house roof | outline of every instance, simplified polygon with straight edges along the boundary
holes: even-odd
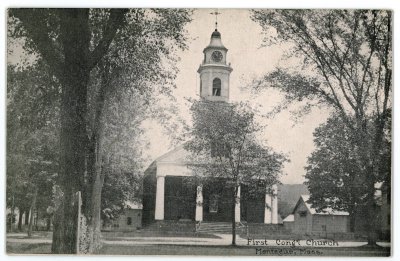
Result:
[[[185,143],[182,144],[167,152],[158,157],[149,165],[147,169],[153,168],[156,167],[157,163],[185,163],[189,160],[188,159],[189,152],[186,151],[184,147]]]
[[[178,146],[162,155],[155,159],[155,162],[163,162],[178,161],[182,161],[182,159],[187,153],[185,149],[184,148],[184,144],[182,144]]]
[[[317,212],[316,209],[311,206],[308,202],[310,195],[301,195],[299,201],[302,200],[309,211],[312,215],[345,215],[345,216],[349,215],[349,213],[345,211],[342,211],[334,210],[331,208],[327,208],[325,209],[321,212]],[[294,210],[297,208],[298,204],[297,204]]]
[[[284,220],[283,218],[283,222],[294,222],[294,216],[295,215],[292,214],[288,215]]]

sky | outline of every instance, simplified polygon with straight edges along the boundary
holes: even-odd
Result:
[[[298,65],[298,61],[284,59],[283,54],[289,49],[289,45],[262,47],[263,34],[260,26],[250,19],[250,13],[248,9],[219,9],[218,24],[218,30],[221,34],[222,42],[228,50],[227,61],[231,63],[233,70],[230,77],[230,101],[249,101],[263,113],[269,112],[281,101],[282,97],[277,91],[267,90],[255,95],[242,87],[247,86],[255,79],[273,70],[277,67],[294,67]],[[272,119],[263,119],[259,122],[267,126],[258,138],[279,152],[285,153],[291,161],[285,165],[281,182],[285,184],[296,184],[304,182],[306,159],[314,149],[313,142],[313,130],[327,119],[328,111],[316,109],[309,114],[302,118],[300,122],[294,122],[289,111],[282,111]],[[178,63],[179,73],[176,80],[177,87],[173,92],[180,110],[180,116],[190,122],[187,98],[197,97],[199,90],[199,77],[197,70],[203,58],[203,49],[209,44],[211,35],[215,27],[215,16],[209,14],[216,9],[196,9],[193,15],[193,21],[186,28],[191,40],[188,45],[188,49],[178,53],[180,59]],[[167,135],[161,132],[159,125],[155,122],[147,122],[145,126],[146,130],[145,138],[151,143],[149,149],[145,152],[151,161],[174,148]]]

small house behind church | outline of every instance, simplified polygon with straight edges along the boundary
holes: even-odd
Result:
[[[285,228],[290,229],[295,233],[300,234],[310,234],[337,233],[344,233],[349,232],[349,213],[344,211],[336,211],[331,209],[327,209],[323,212],[317,212],[315,208],[312,208],[310,204],[306,202],[309,200],[309,195],[301,195],[294,209],[292,214],[287,217],[283,220]]]
[[[105,231],[123,231],[125,232],[134,231],[141,228],[142,226],[142,206],[137,204],[129,204],[129,207],[124,210],[119,216],[119,217],[106,224],[103,224],[102,230]]]

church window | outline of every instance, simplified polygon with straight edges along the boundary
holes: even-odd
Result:
[[[218,196],[216,195],[212,195],[210,196],[209,205],[209,212],[212,213],[217,213],[218,211]]]
[[[213,81],[213,96],[221,96],[221,80],[219,78],[215,78]]]
[[[127,217],[127,225],[132,225],[132,218],[131,217]]]

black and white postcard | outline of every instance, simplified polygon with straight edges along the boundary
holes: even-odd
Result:
[[[10,8],[6,10],[7,35],[6,92],[6,171],[5,235],[7,255],[58,254],[94,255],[128,255],[241,256],[353,257],[390,256],[392,252],[392,114],[393,104],[393,11],[387,8],[373,9],[160,8]]]

